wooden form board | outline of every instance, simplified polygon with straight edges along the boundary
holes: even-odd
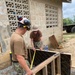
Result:
[[[70,75],[71,72],[71,55],[69,54],[60,53],[60,62],[62,63],[60,65],[61,65],[61,75]],[[35,65],[35,67],[37,66],[44,61],[56,53],[51,51],[51,52],[49,51],[47,52],[46,51],[40,51],[38,50],[38,51],[36,51],[36,55],[35,56],[34,62],[33,65]],[[47,71],[48,75],[54,75],[52,74],[52,70],[51,67],[52,66],[51,63],[50,64],[48,64],[48,66],[47,66],[47,70],[49,70]],[[30,61],[30,57],[31,57],[32,60],[32,58],[34,53],[34,51],[30,49],[30,50],[28,50],[28,57],[29,57],[29,61]],[[57,74],[57,68],[60,67],[57,65],[58,62],[56,62],[57,59],[55,61],[55,72]],[[39,72],[40,73],[39,75],[43,75],[42,71],[43,72],[42,70]],[[31,56],[30,56],[31,53]],[[30,51],[30,52],[29,51]]]
[[[49,37],[50,42],[53,47],[54,49],[55,47],[55,49],[59,47],[59,45],[54,35],[53,35]]]
[[[43,51],[37,50],[36,51],[34,62],[33,64],[36,66],[43,62],[45,60],[50,57],[54,54],[56,53]],[[31,63],[32,58],[34,53],[34,51],[32,49],[28,51],[29,62]],[[30,52],[29,53],[29,51],[30,51]]]
[[[66,54],[62,53],[61,56],[61,74],[64,75],[71,75],[71,56],[72,55],[68,54],[64,53]]]

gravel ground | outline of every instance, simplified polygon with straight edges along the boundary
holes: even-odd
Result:
[[[16,75],[16,73],[13,68],[14,67],[10,66],[8,68],[1,70],[0,71],[0,75]],[[71,71],[71,75],[75,75],[75,68],[72,68]]]
[[[71,75],[75,75],[75,68],[72,68],[71,71]]]
[[[16,75],[16,73],[13,68],[14,67],[10,66],[2,70],[0,70],[0,75]]]

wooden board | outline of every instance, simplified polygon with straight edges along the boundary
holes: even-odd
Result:
[[[61,57],[61,75],[71,75],[71,55],[69,54],[63,54],[62,52]]]
[[[62,53],[60,54],[60,62],[62,63],[60,65],[61,65],[61,75],[70,75],[71,74],[71,55],[70,54],[66,54],[66,53],[64,54],[64,53]],[[35,67],[37,66],[48,58],[55,54],[55,52],[52,52],[52,51],[51,52],[49,51],[49,52],[46,52],[46,51],[40,51],[39,50],[36,52],[35,59],[33,65],[35,65]],[[29,63],[30,62],[30,58],[32,59],[34,53],[34,51],[30,49],[30,50],[28,50]],[[51,71],[51,63],[50,64],[48,64],[47,69],[48,70],[48,75],[52,75],[52,71]],[[57,67],[59,66],[57,64],[55,64],[56,74],[57,74]],[[42,70],[40,71],[40,75],[42,75]],[[55,61],[55,63],[58,63],[58,62],[56,62],[57,59]],[[31,58],[30,55],[31,55]],[[29,52],[30,51],[30,52]]]
[[[56,49],[60,46],[59,45],[54,35],[53,35],[49,37],[50,42],[54,49]]]

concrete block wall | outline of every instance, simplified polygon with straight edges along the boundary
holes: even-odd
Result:
[[[54,0],[30,0],[30,11],[31,21],[32,25],[38,25],[40,30],[42,31],[43,35],[43,40],[44,44],[48,44],[49,42],[49,38],[51,35],[55,35],[58,42],[62,39],[62,4],[61,0],[60,1],[58,0],[58,2]],[[46,19],[45,8],[45,4],[47,4],[55,6],[58,8],[58,26],[57,27],[47,28],[46,27]]]
[[[5,4],[5,0],[0,0],[0,42],[2,51],[0,51],[0,69],[2,69],[2,68],[7,66],[7,65],[11,63],[9,62],[8,62],[10,58],[9,57],[9,41],[10,39],[9,34],[7,29],[7,25],[9,25],[9,22],[7,14],[7,10]]]
[[[9,24],[9,22],[7,14],[7,10],[5,4],[5,0],[0,0],[0,41],[3,51],[2,49],[3,52],[7,50],[3,50],[9,46],[9,37],[10,39],[9,33],[7,29],[7,27]]]
[[[56,38],[58,42],[61,41],[62,37],[62,4],[61,0],[57,2],[57,0],[56,1],[54,0],[29,0],[30,12],[30,18],[32,26],[34,25],[38,25],[40,30],[41,30],[41,31],[43,35],[43,41],[44,45],[49,44],[50,43],[49,38],[51,35],[55,35]],[[8,18],[7,9],[5,4],[5,0],[0,0],[0,44],[3,43],[3,46],[1,47],[5,48],[1,51],[5,50],[4,51],[4,52],[0,54],[0,58],[1,56],[0,61],[1,59],[0,64],[4,62],[6,62],[10,60],[9,55],[10,50],[9,45],[10,40],[9,31],[7,27],[11,28],[9,26],[9,22]],[[47,4],[55,6],[58,8],[58,26],[56,27],[46,28],[46,17],[45,8],[45,4]],[[30,40],[29,36],[31,31],[27,32],[24,36],[24,39],[26,43],[27,47],[28,46],[32,45],[30,44]],[[2,57],[3,56],[5,57]],[[6,59],[7,58],[9,59]]]

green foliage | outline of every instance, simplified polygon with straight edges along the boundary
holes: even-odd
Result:
[[[75,15],[73,16],[74,18],[74,20],[73,20],[75,24]]]
[[[73,15],[73,18],[64,18],[63,21],[63,25],[75,24],[75,15]]]
[[[69,18],[65,18],[64,20],[63,18],[63,25],[73,24],[73,20]]]

